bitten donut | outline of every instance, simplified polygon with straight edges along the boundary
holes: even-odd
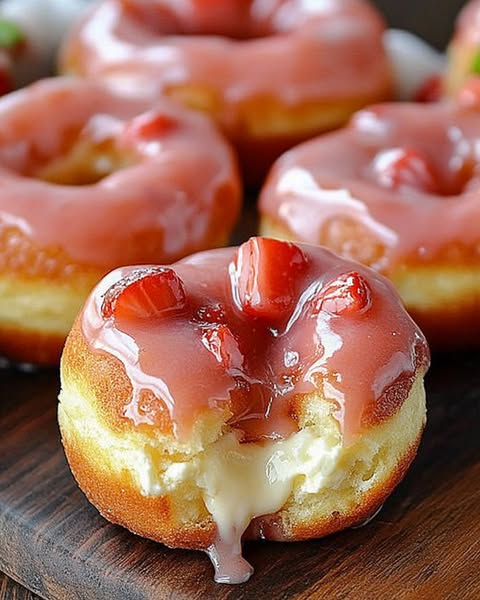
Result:
[[[238,174],[230,149],[211,124],[202,116],[162,100],[153,106],[144,101],[123,98],[98,84],[66,78],[41,82],[7,96],[0,101],[0,355],[16,360],[43,363],[58,363],[64,340],[80,307],[95,283],[112,268],[131,263],[170,262],[198,250],[225,244],[239,212],[240,194]]]
[[[480,75],[480,0],[472,0],[463,9],[458,17],[454,34],[448,48],[448,66],[446,80],[446,87],[448,92],[455,95],[462,87],[469,77],[473,75]]]
[[[404,309],[390,282],[361,264],[345,261],[322,247],[298,245],[266,238],[253,238],[239,247],[202,252],[170,266],[127,267],[113,271],[92,292],[68,337],[62,359],[59,419],[66,453],[73,472],[85,494],[107,519],[169,546],[204,550],[211,556],[218,583],[246,582],[253,570],[241,555],[241,538],[291,541],[319,537],[363,522],[373,515],[403,476],[416,451],[425,421],[424,375],[430,358],[424,337]]]
[[[480,250],[479,155],[480,117],[477,105],[467,106],[467,96],[464,105],[443,104],[433,105],[398,104],[381,105],[360,111],[342,131],[315,139],[285,154],[273,169],[260,197],[261,230],[264,234],[324,245],[346,257],[358,260],[379,270],[393,280],[408,310],[435,346],[447,348],[478,344],[480,329]]]
[[[384,23],[375,9],[363,0],[320,0],[313,2],[298,0],[241,0],[172,2],[168,0],[105,0],[100,2],[69,36],[61,57],[62,72],[105,78],[122,89],[168,95],[191,107],[207,112],[214,117],[239,150],[248,181],[258,180],[267,167],[283,150],[313,135],[341,126],[354,111],[372,102],[388,99],[392,91],[390,69],[383,46]]]

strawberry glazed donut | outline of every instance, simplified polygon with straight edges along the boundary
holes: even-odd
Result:
[[[253,238],[239,247],[202,252],[170,266],[131,267],[114,270],[94,289],[69,334],[62,359],[59,417],[65,451],[74,474],[87,496],[106,518],[141,535],[171,546],[204,550],[211,556],[218,583],[246,582],[253,570],[241,555],[241,539],[295,540],[319,537],[364,522],[375,513],[405,473],[416,452],[425,421],[424,375],[430,359],[424,337],[406,312],[389,281],[365,266],[342,259],[322,247],[296,245],[266,238]]]
[[[448,67],[446,79],[446,83],[447,91],[451,94],[456,94],[471,75],[480,75],[480,0],[473,0],[466,5],[461,12],[457,20],[454,35],[448,47]]]
[[[355,110],[373,102],[389,99],[392,91],[391,73],[383,45],[384,22],[375,9],[363,0],[225,0],[221,2],[213,0],[104,0],[98,4],[70,35],[64,47],[61,62],[63,72],[106,79],[125,90],[168,95],[193,108],[207,112],[218,122],[239,151],[247,178],[251,182],[263,176],[267,168],[282,151],[316,134],[342,126]]]
[[[64,340],[78,311],[92,287],[111,269],[122,265],[156,261],[171,262],[194,251],[225,244],[238,215],[240,206],[239,178],[231,150],[206,118],[164,100],[152,105],[144,101],[124,98],[98,84],[66,78],[41,82],[5,97],[0,102],[0,355],[15,360],[49,364],[58,362]]]
[[[444,104],[435,105],[401,104],[381,105],[360,111],[343,130],[315,139],[285,154],[273,168],[260,197],[261,231],[265,234],[327,246],[345,257],[355,259],[377,269],[393,280],[409,312],[420,325],[431,343],[440,348],[478,345],[480,337],[480,155],[479,150],[480,122],[478,105]]]

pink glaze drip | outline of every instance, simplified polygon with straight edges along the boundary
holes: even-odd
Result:
[[[120,360],[133,387],[133,393],[121,416],[135,426],[156,424],[138,410],[140,395],[145,389],[153,392],[168,409],[176,436],[187,439],[193,425],[203,413],[229,406],[231,414],[228,424],[241,432],[243,442],[285,438],[297,430],[298,426],[291,416],[290,403],[297,395],[316,392],[337,404],[336,414],[347,445],[362,428],[366,417],[378,408],[391,387],[400,385],[401,402],[409,394],[413,376],[428,366],[428,349],[422,334],[401,306],[399,298],[385,279],[360,265],[346,261],[319,247],[298,246],[263,238],[254,238],[237,249],[233,248],[203,252],[172,265],[178,279],[165,268],[153,284],[150,278],[157,268],[126,267],[110,273],[91,294],[81,314],[81,326],[85,339],[93,352],[108,353]],[[241,531],[234,530],[225,540],[219,532],[207,552],[215,568],[215,581],[222,583],[241,583],[248,580],[253,570],[241,553]],[[274,292],[278,287],[289,290],[281,298]]]
[[[384,25],[378,13],[367,3],[360,0],[231,0],[224,2],[174,2],[170,0],[158,0],[149,4],[139,1],[105,0],[98,5],[72,33],[64,49],[63,62],[66,68],[80,74],[106,78],[123,89],[138,89],[156,94],[176,86],[193,85],[218,90],[227,107],[222,116],[225,124],[241,126],[228,111],[233,105],[266,96],[276,98],[287,104],[312,101],[356,100],[385,92],[389,88],[390,74],[382,43]]]
[[[131,261],[132,251],[144,234],[154,232],[163,247],[157,259],[168,262],[205,247],[212,235],[212,228],[220,219],[227,232],[236,219],[239,207],[239,194],[235,165],[229,150],[221,137],[204,118],[163,100],[153,104],[144,100],[123,98],[95,83],[66,78],[39,82],[0,101],[0,228],[13,226],[19,229],[39,248],[62,248],[72,261],[108,269]],[[114,152],[125,155],[131,164],[114,172],[95,184],[80,186],[58,185],[36,179],[34,173],[37,168],[61,156],[72,136],[86,139],[93,144],[111,143]],[[227,188],[231,205],[221,196]],[[155,259],[150,251],[149,260]]]
[[[238,290],[234,270],[235,249],[215,250],[198,254],[175,264],[173,268],[184,285],[187,301],[179,310],[148,320],[103,316],[102,305],[107,290],[120,279],[132,273],[134,267],[118,269],[107,276],[90,296],[82,313],[82,330],[91,350],[108,352],[121,361],[133,386],[133,394],[122,415],[134,424],[151,423],[147,414],[139,417],[137,406],[142,390],[151,390],[168,408],[176,435],[185,439],[198,417],[206,411],[229,407],[231,415],[228,423],[242,432],[244,440],[285,438],[298,428],[290,415],[290,403],[296,395],[316,391],[335,402],[338,407],[337,415],[347,444],[362,429],[366,415],[373,410],[392,384],[405,381],[405,399],[409,391],[408,382],[427,357],[424,338],[403,309],[395,292],[387,281],[362,266],[342,260],[322,248],[303,247],[307,262],[304,270],[296,275],[292,291],[293,303],[281,316],[275,315],[273,319],[253,316],[241,308],[235,298]],[[344,313],[331,314],[332,304],[319,302],[323,293],[332,287],[328,284],[353,271],[357,272],[370,291],[365,309],[353,309]]]
[[[480,214],[479,138],[480,134],[480,119],[476,110],[447,104],[437,105],[378,105],[355,114],[348,127],[339,132],[317,138],[290,151],[277,162],[261,195],[260,212],[292,233],[295,238],[310,243],[324,242],[327,231],[335,221],[345,219],[361,225],[367,236],[384,248],[375,266],[387,274],[404,263],[427,263],[453,247],[463,247],[478,260],[480,249],[480,236],[478,225]],[[351,257],[346,244],[343,253]]]

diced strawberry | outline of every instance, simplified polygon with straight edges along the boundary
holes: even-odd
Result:
[[[14,85],[11,73],[5,70],[0,67],[0,97],[14,90]]]
[[[221,323],[225,318],[225,310],[221,304],[211,304],[204,306],[200,307],[197,312],[197,317],[200,321],[213,324],[216,323]]]
[[[146,267],[137,269],[108,289],[104,296],[102,306],[102,316],[107,319],[113,316],[116,320],[121,319],[134,320],[156,318],[184,307],[186,302],[185,290],[181,281],[173,269],[162,267]]]
[[[414,99],[416,102],[425,103],[431,103],[440,101],[442,97],[443,93],[443,79],[441,75],[435,75],[425,80],[415,94]]]
[[[217,361],[227,369],[236,368],[241,369],[243,362],[243,356],[240,351],[237,340],[227,325],[223,324],[219,324],[211,327],[205,328],[202,335],[202,341],[204,345],[215,357]]]
[[[378,153],[373,162],[373,169],[375,177],[379,184],[385,187],[393,189],[405,187],[416,189],[426,192],[435,193],[438,189],[437,181],[433,167],[426,158],[420,152],[413,148],[394,148]]]
[[[252,316],[273,320],[280,318],[293,308],[295,301],[295,289],[298,276],[306,267],[307,259],[301,249],[294,244],[273,239],[263,238],[252,238],[247,242],[240,246],[234,261],[235,273],[234,282],[234,295],[241,309]]]
[[[124,135],[124,139],[133,143],[154,141],[161,138],[166,134],[171,132],[177,125],[177,121],[169,116],[159,112],[148,112],[136,117],[126,124]]]
[[[333,315],[341,315],[354,314],[362,312],[369,308],[371,304],[371,294],[370,289],[365,279],[358,272],[351,272],[342,275],[329,283],[321,290],[317,305],[320,310],[325,311]]]

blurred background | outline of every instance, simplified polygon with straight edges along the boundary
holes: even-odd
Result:
[[[452,32],[454,20],[462,6],[466,4],[466,0],[372,0],[380,8],[386,17],[389,25],[398,28],[407,29],[421,36],[440,49],[444,48]]]

